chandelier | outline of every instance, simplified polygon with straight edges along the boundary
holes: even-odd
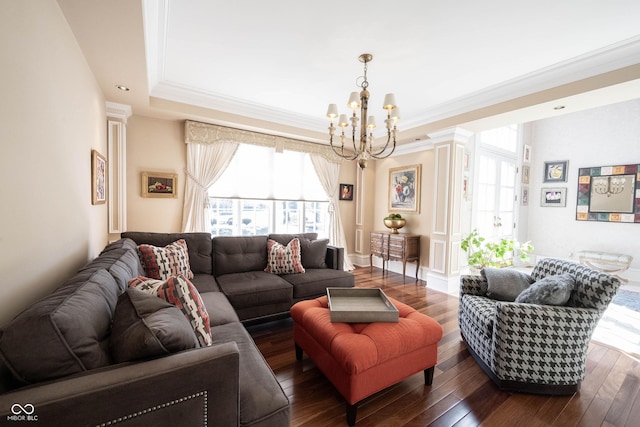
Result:
[[[387,133],[387,140],[383,147],[374,149],[374,140],[373,131],[376,127],[375,116],[367,116],[369,95],[367,76],[368,63],[372,61],[373,55],[365,53],[359,56],[358,60],[364,64],[364,76],[359,76],[355,84],[362,89],[360,93],[352,92],[346,106],[353,111],[349,119],[346,113],[338,115],[337,104],[330,104],[327,111],[327,116],[330,120],[329,132],[330,138],[330,145],[335,154],[347,160],[357,160],[360,167],[365,169],[369,158],[382,159],[390,156],[395,151],[397,130],[396,123],[399,119],[399,110],[396,105],[394,93],[385,94],[383,105],[383,109],[387,111],[387,118],[385,122]],[[345,130],[351,125],[351,140],[353,147],[353,154],[344,151],[346,137]],[[338,117],[337,126],[341,128],[340,143],[338,148],[334,142],[335,130],[334,121]],[[360,108],[360,119],[358,118],[356,112]],[[360,120],[360,128],[359,137],[357,131]]]
[[[607,195],[607,197],[611,197],[611,195],[619,194],[623,192],[625,187],[625,177],[607,176],[609,177],[599,177],[593,179],[593,191],[598,194]]]

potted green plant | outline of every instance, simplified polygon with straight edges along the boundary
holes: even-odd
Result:
[[[508,239],[502,238],[496,241],[488,239],[479,235],[478,230],[474,229],[470,234],[463,238],[461,245],[462,250],[466,252],[469,266],[473,269],[479,270],[485,267],[494,267],[498,268],[512,265],[514,256],[524,262],[529,261],[531,253],[534,249],[530,242],[520,243],[514,239]]]

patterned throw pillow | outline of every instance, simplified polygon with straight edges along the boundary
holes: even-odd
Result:
[[[276,274],[285,274],[304,273],[305,271],[301,261],[300,246],[299,238],[294,238],[285,246],[272,239],[268,239],[267,248],[268,253],[267,266],[265,272]]]
[[[190,268],[188,250],[186,242],[183,238],[163,247],[158,247],[147,244],[142,244],[138,246],[138,253],[147,277],[162,280],[181,274],[191,280],[194,276]]]
[[[212,342],[210,323],[210,319],[199,293],[193,284],[183,275],[173,276],[165,280],[159,280],[141,276],[131,279],[128,283],[129,287],[135,288],[156,296],[178,307],[189,321],[195,332],[201,346],[210,346]]]

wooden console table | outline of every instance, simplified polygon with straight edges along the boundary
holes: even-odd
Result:
[[[372,258],[374,255],[382,258],[382,269],[384,275],[386,261],[393,260],[403,261],[403,281],[405,276],[407,262],[416,262],[416,282],[418,279],[419,263],[420,255],[420,235],[384,232],[372,232],[370,239],[370,271],[372,271]]]

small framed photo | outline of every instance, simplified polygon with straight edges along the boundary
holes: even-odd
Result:
[[[352,201],[353,199],[354,193],[354,185],[352,184],[340,184],[340,189],[339,200]]]
[[[107,191],[107,162],[105,157],[101,155],[98,151],[92,150],[92,193],[92,204],[94,205],[106,203]]]
[[[177,198],[177,174],[146,172],[142,172],[141,176],[142,186],[142,197],[163,198]]]
[[[531,161],[531,146],[524,144],[523,151],[523,162],[528,163],[532,162]]]
[[[522,187],[521,204],[523,206],[528,206],[529,200],[529,191],[528,187]]]
[[[544,182],[566,182],[568,173],[568,160],[563,161],[552,161],[544,162]]]
[[[529,184],[530,172],[530,166],[526,165],[523,165],[522,168],[522,183],[525,184]]]
[[[562,207],[566,206],[566,188],[541,188],[541,206],[546,207]]]

